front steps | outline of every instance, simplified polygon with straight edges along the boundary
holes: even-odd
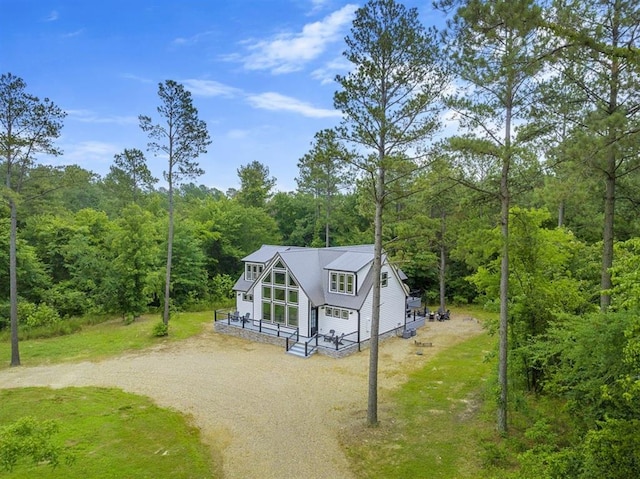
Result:
[[[311,351],[311,353],[307,356],[305,356],[305,344],[303,343],[295,343],[287,352],[287,353],[295,356],[303,358],[307,358],[316,353],[316,350]]]

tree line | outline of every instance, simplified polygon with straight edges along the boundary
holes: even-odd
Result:
[[[297,191],[274,192],[275,180],[259,158],[237,169],[241,188],[221,192],[193,182],[202,171],[196,160],[211,142],[185,88],[170,80],[159,85],[159,123],[142,114],[139,123],[150,139],[148,151],[165,153],[170,159],[164,176],[169,188],[156,188],[142,149],[131,148],[116,156],[110,172],[103,178],[76,166],[57,168],[34,164],[38,153],[58,154],[54,144],[65,116],[53,103],[27,95],[23,80],[6,73],[0,83],[0,151],[3,161],[3,217],[0,229],[4,264],[1,275],[16,269],[16,278],[2,278],[0,327],[9,327],[23,307],[23,325],[100,310],[134,317],[154,307],[163,308],[166,326],[170,309],[202,307],[226,296],[241,267],[240,259],[264,243],[323,246],[374,242],[378,269],[383,247],[409,277],[408,283],[428,304],[479,303],[498,312],[497,430],[504,435],[508,430],[507,412],[517,394],[546,394],[585,414],[570,421],[577,440],[569,446],[553,439],[552,420],[537,424],[541,445],[522,456],[541,477],[626,477],[638,470],[637,441],[631,432],[639,425],[638,271],[640,260],[640,100],[639,7],[632,1],[439,0],[434,6],[448,19],[442,30],[424,28],[417,12],[391,0],[372,0],[358,10],[343,54],[352,66],[350,73],[336,78],[335,107],[344,114],[341,124],[315,134],[308,153],[298,160]],[[368,422],[377,423],[377,344],[373,309]],[[10,99],[16,93],[29,113],[25,138]]]

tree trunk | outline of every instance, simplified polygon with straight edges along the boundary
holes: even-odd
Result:
[[[616,147],[617,133],[615,125],[610,125],[607,136],[608,142],[606,153],[605,180],[604,215],[603,236],[603,254],[601,276],[600,310],[605,313],[610,306],[611,300],[610,291],[612,287],[612,280],[610,270],[613,265],[614,249],[614,227],[615,205],[616,171]],[[617,113],[618,106],[619,64],[617,59],[613,58],[611,64],[611,75],[608,111],[610,118]],[[614,46],[617,46],[618,29],[614,27]]]
[[[440,310],[444,312],[446,309],[446,287],[445,283],[446,265],[446,250],[444,236],[445,238],[446,226],[446,214],[443,207],[441,214],[440,248],[440,261],[439,276]]]
[[[380,280],[382,257],[382,219],[384,195],[384,171],[382,167],[378,167],[374,190],[375,202],[374,235],[373,287],[373,297],[371,327],[369,373],[368,408],[367,421],[370,426],[374,426],[378,424],[377,411],[377,391],[379,344],[378,340],[379,332],[380,310],[380,303],[381,291]]]
[[[168,196],[169,204],[169,219],[167,245],[167,261],[166,266],[165,289],[163,323],[168,326],[170,313],[170,284],[171,278],[172,256],[173,232],[174,232],[173,215],[174,211],[173,198],[173,186],[171,180],[169,180],[169,192]]]
[[[499,394],[497,412],[497,430],[502,435],[506,435],[507,431],[508,387],[508,336],[509,330],[508,326],[509,272],[509,214],[510,204],[509,175],[513,154],[511,150],[511,133],[512,111],[513,87],[510,78],[505,89],[506,106],[505,111],[505,131],[500,188],[502,252],[500,280],[500,304],[499,327],[498,380]]]
[[[17,206],[13,198],[9,199],[10,207],[10,231],[9,264],[10,288],[10,312],[11,334],[11,366],[20,366],[20,361],[18,331],[18,307],[17,272]]]
[[[564,226],[565,212],[565,199],[561,199],[558,208],[558,228],[560,228]]]

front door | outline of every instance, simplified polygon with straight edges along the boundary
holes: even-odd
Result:
[[[318,330],[318,322],[317,315],[318,309],[314,307],[312,307],[310,313],[310,337],[312,337],[317,334]]]

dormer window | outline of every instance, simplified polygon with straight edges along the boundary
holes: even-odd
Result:
[[[330,274],[329,288],[330,292],[337,293],[355,295],[355,276],[353,273],[337,272],[331,271]]]
[[[263,270],[263,265],[256,263],[245,263],[245,280],[250,281],[255,281],[262,272]]]

